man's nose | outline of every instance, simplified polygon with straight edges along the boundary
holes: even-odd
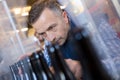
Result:
[[[41,41],[43,41],[44,40],[42,36],[35,36]]]
[[[46,38],[48,41],[53,42],[55,38],[55,34],[48,32],[45,33],[47,34]]]

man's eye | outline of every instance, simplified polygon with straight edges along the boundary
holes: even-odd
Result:
[[[50,26],[48,30],[50,30],[54,29],[54,26]]]
[[[51,28],[50,26],[48,30],[52,30],[53,28],[53,26],[51,26]]]
[[[39,37],[40,36],[44,34],[45,33],[37,33]]]
[[[46,37],[47,36],[45,32],[43,33],[38,33],[38,36],[41,37]]]
[[[56,26],[56,24],[55,24],[51,26],[47,29],[50,30],[54,31]]]

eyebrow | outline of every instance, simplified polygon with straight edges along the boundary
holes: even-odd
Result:
[[[48,27],[44,32],[38,33],[37,31],[37,34],[41,35],[42,34],[49,30],[50,30],[51,27],[56,27],[54,26],[58,24],[56,23],[54,23]]]
[[[49,26],[47,30],[49,30],[57,25],[58,24],[54,23],[53,24]]]

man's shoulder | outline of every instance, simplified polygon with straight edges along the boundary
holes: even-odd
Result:
[[[70,32],[70,37],[71,35],[74,39],[78,40],[82,35],[82,33],[83,29],[76,27],[75,27],[71,29]]]
[[[72,27],[70,31],[74,33],[77,33],[82,31],[82,29],[77,27]]]
[[[67,39],[66,41],[60,48],[61,51],[63,56],[64,56],[65,59],[70,59],[68,58],[75,60],[79,60],[79,52],[81,51],[78,51],[79,45],[76,43],[78,43],[77,36],[79,39],[79,35],[77,34],[81,34],[81,29],[77,28],[73,28],[75,29],[71,29]]]

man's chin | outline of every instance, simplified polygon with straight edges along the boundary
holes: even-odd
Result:
[[[62,46],[63,45],[65,41],[62,41],[62,40],[58,42],[59,46]]]
[[[63,43],[58,43],[60,47],[61,45],[62,47]]]
[[[62,46],[65,42],[65,40],[61,38],[62,39],[60,39],[56,41],[59,45],[60,46]]]

